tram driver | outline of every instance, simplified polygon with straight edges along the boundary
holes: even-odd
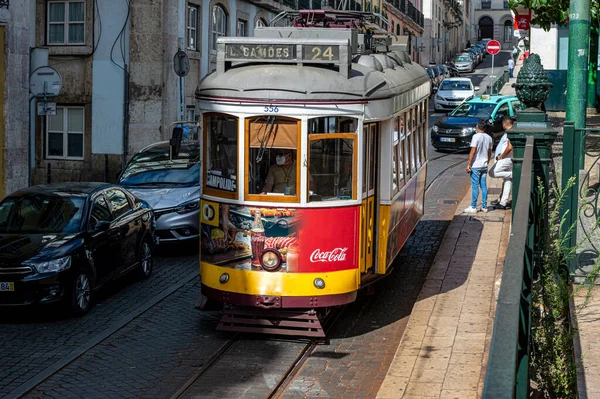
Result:
[[[277,149],[276,154],[276,163],[270,166],[263,189],[263,194],[270,193],[279,193],[287,195],[296,195],[296,161],[294,155],[294,151],[290,149]]]

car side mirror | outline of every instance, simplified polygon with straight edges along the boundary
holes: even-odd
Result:
[[[438,87],[434,87],[433,90],[434,94],[435,93],[438,91]]]
[[[107,231],[110,227],[111,223],[107,221],[99,221],[94,225],[93,230],[95,232],[100,232]]]
[[[172,158],[174,158],[178,156],[181,148],[181,145],[183,137],[183,128],[178,126],[177,126],[173,128],[172,134],[172,138],[170,139],[171,157]]]
[[[480,90],[480,86],[475,86],[474,89],[475,91],[479,91]]]

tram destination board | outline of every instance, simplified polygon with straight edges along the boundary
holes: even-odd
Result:
[[[226,59],[247,60],[283,60],[296,61],[296,46],[292,44],[251,44],[229,43],[225,45],[226,55]]]
[[[244,43],[227,43],[225,46],[225,60],[262,60],[285,61],[295,62],[299,60],[296,44],[266,44]],[[339,62],[340,56],[340,50],[338,45],[330,45],[302,44],[302,61],[316,62],[335,63]]]

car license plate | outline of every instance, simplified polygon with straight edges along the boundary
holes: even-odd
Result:
[[[442,142],[455,142],[455,138],[445,137],[441,137],[440,140]]]
[[[14,282],[0,282],[0,291],[14,291]]]

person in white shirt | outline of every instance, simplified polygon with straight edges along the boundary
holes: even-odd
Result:
[[[463,211],[466,213],[477,213],[477,201],[479,194],[479,189],[481,186],[482,196],[482,206],[481,210],[488,213],[487,202],[487,196],[488,192],[487,187],[486,178],[488,170],[488,164],[492,154],[493,140],[485,131],[487,127],[487,122],[481,118],[476,125],[476,132],[471,139],[469,159],[465,170],[470,174],[472,187],[472,197],[471,206]]]
[[[513,78],[514,64],[515,66],[513,58],[509,58],[508,63],[509,73],[509,77],[512,78]]]
[[[490,177],[497,178],[503,178],[503,185],[501,194],[499,200],[491,202],[494,205],[495,209],[507,209],[507,205],[512,185],[512,160],[513,148],[507,135],[506,131],[510,130],[513,126],[513,122],[510,116],[504,116],[502,119],[502,125],[505,131],[495,151],[495,163],[489,172]]]

